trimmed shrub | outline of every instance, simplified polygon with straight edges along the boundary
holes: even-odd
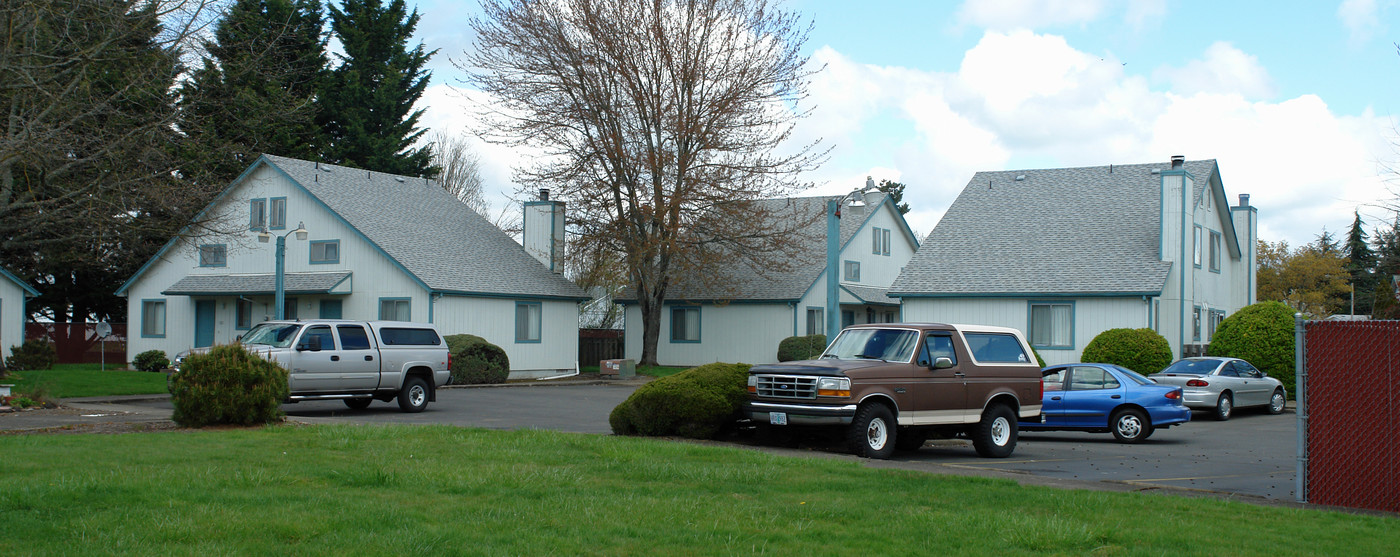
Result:
[[[285,415],[279,405],[289,396],[288,373],[281,365],[261,358],[247,351],[240,344],[214,346],[209,352],[192,354],[184,360],[179,371],[170,375],[170,387],[174,409],[172,420],[185,427],[200,427],[219,424],[250,425],[281,421]]]
[[[1043,368],[1048,366],[1036,349],[1033,346],[1031,349],[1034,356],[1036,360],[1038,365]]]
[[[1295,361],[1294,310],[1282,302],[1269,301],[1254,304],[1241,309],[1221,322],[1207,349],[1207,355],[1241,358],[1249,362],[1259,369],[1281,381],[1291,397],[1296,394],[1295,375]]]
[[[452,384],[497,384],[506,382],[510,369],[509,358],[503,349],[478,336],[468,334],[446,335],[445,337],[452,359],[450,368]]]
[[[159,350],[148,350],[137,355],[131,363],[136,370],[148,372],[158,372],[169,367],[170,362],[163,351]]]
[[[747,396],[747,375],[750,364],[713,363],[686,370],[674,375],[657,379],[643,385],[611,412],[609,420],[613,433],[620,435],[663,436],[673,435],[697,439],[711,439],[735,424],[740,415],[741,406]]]
[[[826,335],[822,334],[811,334],[813,335],[787,337],[780,342],[777,354],[777,360],[781,362],[814,359],[819,356],[827,345]]]
[[[56,350],[53,344],[44,340],[27,340],[22,345],[10,348],[11,356],[5,361],[5,367],[12,371],[33,370],[51,370],[56,362]]]
[[[1101,332],[1085,346],[1080,359],[1085,362],[1114,364],[1137,372],[1144,375],[1155,373],[1170,365],[1173,360],[1173,354],[1168,341],[1162,335],[1151,329],[1145,328],[1132,329],[1124,328],[1116,328]]]

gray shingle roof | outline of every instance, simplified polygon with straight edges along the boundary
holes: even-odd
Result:
[[[1153,164],[986,172],[976,173],[888,290],[894,296],[1144,294],[1161,292],[1172,264],[1157,257],[1160,243],[1160,176],[1151,172],[1171,169],[1169,162]],[[1184,169],[1194,177],[1197,199],[1218,169],[1215,160],[1187,161]]]
[[[275,293],[275,274],[263,274],[217,275],[198,274],[186,276],[161,293],[164,295],[223,295],[234,294],[257,295],[269,295]],[[327,293],[352,275],[350,271],[331,272],[284,273],[284,289],[287,294],[322,294]]]
[[[589,298],[585,292],[563,276],[550,271],[501,230],[457,200],[434,181],[268,155],[265,159],[320,200],[431,290],[452,293],[580,299]]]
[[[863,303],[869,304],[890,305],[899,305],[899,300],[889,297],[885,288],[846,284],[842,284],[841,288],[849,292]]]
[[[759,200],[771,213],[781,218],[790,218],[803,225],[791,240],[799,243],[800,254],[781,268],[754,269],[744,264],[731,271],[724,285],[707,284],[677,276],[667,291],[667,300],[682,301],[688,300],[697,301],[725,300],[736,301],[788,301],[800,299],[825,269],[826,261],[826,203],[839,196],[821,196]],[[843,248],[858,231],[873,210],[879,207],[886,197],[883,193],[873,192],[865,195],[866,210],[858,214],[848,207],[844,207],[842,217],[839,221],[840,244]],[[623,302],[635,300],[635,296],[630,291],[618,299]]]

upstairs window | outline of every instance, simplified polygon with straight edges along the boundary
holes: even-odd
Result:
[[[1209,270],[1218,273],[1221,269],[1221,257],[1220,250],[1222,237],[1220,233],[1212,231],[1210,234],[1209,257]]]
[[[252,199],[250,202],[250,211],[249,226],[250,230],[261,230],[265,229],[267,224],[266,217],[266,212],[267,203],[265,199]]]
[[[876,255],[890,255],[890,230],[876,227],[872,229],[872,253]]]
[[[843,280],[851,282],[860,282],[860,262],[856,261],[845,261],[844,272],[844,278]]]
[[[1193,246],[1193,264],[1196,268],[1200,268],[1202,265],[1202,229],[1199,225],[1194,227]]]
[[[269,229],[286,229],[286,197],[270,199],[270,208],[268,220]]]
[[[202,267],[222,267],[226,266],[226,246],[222,244],[213,244],[199,246],[199,265]]]

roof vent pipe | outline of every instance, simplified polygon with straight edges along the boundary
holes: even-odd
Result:
[[[549,201],[549,196],[550,190],[547,188],[541,188],[539,191],[539,201]]]
[[[1171,158],[1171,169],[1179,169],[1183,166],[1185,158],[1183,155],[1173,155]]]
[[[872,176],[867,176],[865,187],[868,189],[872,189],[876,188],[876,184],[874,182]]]

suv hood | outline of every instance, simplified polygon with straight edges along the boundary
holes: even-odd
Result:
[[[881,360],[848,360],[826,359],[824,360],[809,360],[757,365],[750,367],[749,374],[775,374],[798,375],[836,376],[844,376],[846,372],[889,364]]]

